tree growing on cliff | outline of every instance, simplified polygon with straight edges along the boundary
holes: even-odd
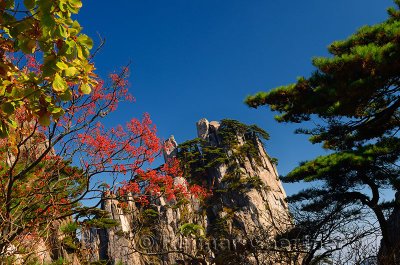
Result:
[[[37,94],[34,103],[24,99],[22,104],[12,104],[12,112],[2,105],[2,112],[9,118],[8,137],[0,140],[0,263],[13,262],[18,258],[27,261],[32,256],[38,258],[37,247],[56,253],[58,249],[51,236],[60,228],[57,224],[73,217],[78,218],[88,215],[96,215],[96,222],[79,222],[63,228],[65,232],[73,235],[74,230],[92,225],[100,226],[99,217],[103,217],[104,225],[113,225],[100,210],[94,207],[82,207],[81,202],[87,198],[99,198],[105,189],[120,195],[131,193],[136,201],[146,204],[150,196],[163,196],[170,198],[177,196],[200,195],[206,191],[197,185],[186,187],[173,185],[173,177],[181,174],[176,161],[172,161],[155,170],[149,167],[162,150],[162,141],[156,135],[156,128],[146,112],[141,120],[135,118],[127,122],[125,126],[120,125],[114,128],[107,128],[101,123],[102,119],[115,110],[120,102],[133,100],[128,91],[129,85],[127,81],[128,69],[124,67],[119,74],[111,74],[108,82],[97,79],[89,94],[82,90],[82,81],[69,79],[67,85],[66,94]],[[38,52],[31,54],[20,54],[18,58],[8,57],[13,65],[19,64],[20,72],[35,73],[40,76],[46,66],[39,61],[43,56]],[[63,235],[62,247],[72,251],[78,248],[73,238]],[[35,104],[43,107],[44,115],[37,115],[31,107]],[[117,177],[125,174],[126,180],[121,182]],[[14,86],[25,87],[16,81]]]
[[[302,123],[314,118],[319,121],[319,125],[309,130],[301,129],[296,132],[309,134],[311,143],[323,143],[324,147],[335,151],[334,153],[303,163],[281,180],[288,182],[304,181],[309,182],[317,181],[324,184],[301,192],[293,197],[296,201],[304,201],[304,209],[315,207],[322,210],[336,201],[349,205],[359,204],[370,209],[378,220],[383,239],[382,243],[386,246],[389,259],[385,264],[394,264],[400,243],[393,241],[385,211],[393,208],[395,202],[383,202],[381,192],[386,189],[400,191],[399,169],[397,164],[399,157],[400,138],[395,137],[400,127],[399,110],[400,74],[399,70],[400,54],[400,11],[393,7],[388,9],[389,18],[384,22],[371,26],[364,26],[346,40],[333,42],[328,49],[332,57],[315,57],[312,64],[318,69],[308,78],[298,78],[297,83],[279,87],[267,92],[261,92],[246,98],[245,103],[252,107],[268,104],[272,110],[282,113],[275,118],[280,122]],[[400,1],[395,0],[396,5],[400,6]]]
[[[55,221],[78,214],[83,215],[91,212],[90,208],[78,206],[88,193],[92,197],[99,197],[105,188],[91,181],[100,174],[109,174],[110,180],[104,181],[110,190],[120,193],[134,192],[136,201],[146,203],[148,196],[163,194],[170,199],[176,195],[197,194],[203,192],[201,188],[193,186],[188,189],[173,186],[172,177],[180,174],[176,164],[170,163],[157,170],[145,169],[146,165],[151,164],[162,150],[162,142],[156,135],[156,129],[146,113],[142,120],[134,119],[128,122],[125,127],[119,126],[107,130],[99,120],[116,109],[118,102],[131,99],[128,89],[128,84],[125,79],[128,73],[126,68],[119,75],[113,74],[108,84],[101,80],[90,95],[81,94],[78,86],[71,84],[70,89],[72,93],[71,100],[64,102],[61,109],[65,109],[66,113],[46,126],[41,126],[37,118],[31,116],[27,109],[21,107],[15,111],[16,127],[11,129],[9,138],[1,140],[0,169],[0,217],[0,243],[1,251],[5,252],[11,245],[15,247],[26,238],[30,240],[46,238]],[[115,183],[117,173],[128,175],[128,180],[120,184]],[[70,167],[70,163],[79,167]],[[33,59],[30,54],[27,59]]]

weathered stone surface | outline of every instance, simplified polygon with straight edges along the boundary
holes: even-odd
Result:
[[[217,133],[220,126],[220,123],[216,121],[213,121],[209,123],[209,127],[208,132],[209,130],[208,137],[208,138],[210,145],[215,146],[219,145],[220,144],[220,140],[218,137]]]
[[[37,264],[50,264],[57,259],[62,258],[71,265],[81,265],[77,255],[68,251],[62,242],[65,237],[60,228],[73,220],[72,217],[67,217],[61,220],[56,220],[49,223],[52,227],[47,237],[39,237],[28,235],[23,236],[13,244],[9,246],[5,252],[0,254],[2,257],[13,256],[15,259],[12,264],[18,265],[27,264],[32,264],[28,262],[29,258],[33,259],[40,263],[34,263]],[[24,249],[24,253],[18,252],[18,248]],[[78,240],[75,241],[78,245]],[[24,254],[29,253],[28,255]]]
[[[177,153],[176,147],[177,149],[177,143],[175,140],[173,135],[171,135],[169,139],[167,139],[164,143],[164,154],[163,152],[164,157],[164,161],[168,162],[170,158],[172,158],[176,157],[176,151]]]
[[[209,121],[204,118],[203,118],[196,123],[197,127],[197,133],[199,138],[206,140],[208,140],[209,132]]]
[[[220,123],[217,121],[211,121],[210,123],[210,127],[211,126],[216,130],[218,130],[219,126],[220,128]]]
[[[266,251],[252,250],[249,246],[250,239],[256,238],[260,244],[272,239],[276,235],[286,231],[293,226],[285,200],[286,196],[275,167],[271,162],[260,141],[255,139],[260,156],[259,161],[252,157],[247,157],[240,162],[240,169],[243,173],[242,179],[256,177],[260,181],[259,186],[253,186],[243,182],[245,192],[228,190],[228,183],[222,179],[227,175],[228,166],[223,164],[210,170],[205,183],[209,183],[209,188],[214,191],[214,195],[206,200],[202,200],[193,197],[183,202],[169,201],[161,197],[152,202],[148,209],[130,201],[128,211],[123,212],[117,205],[118,203],[111,194],[105,197],[102,205],[103,209],[109,211],[114,219],[120,222],[120,227],[116,229],[90,230],[83,236],[83,242],[93,249],[100,249],[91,258],[98,261],[102,256],[110,260],[114,264],[119,261],[127,265],[162,264],[185,264],[190,260],[196,264],[191,258],[200,254],[206,260],[207,264],[229,264],[234,261],[238,264],[287,264],[283,262],[277,262],[271,254]],[[217,132],[220,126],[218,122],[209,123],[205,118],[197,122],[198,136],[207,141],[211,145],[221,145]],[[203,226],[209,241],[181,235],[180,230],[185,223],[191,223]],[[166,150],[165,158],[168,159],[176,155],[176,141],[172,138],[168,140],[174,148]],[[157,217],[146,222],[143,215],[150,208],[157,213]],[[175,178],[174,185],[184,185],[186,181],[182,178]],[[239,143],[244,143],[243,135],[237,135]],[[121,230],[125,233],[124,237],[118,236],[117,230]],[[146,252],[159,253],[159,255],[145,255]],[[102,243],[102,236],[106,242]]]

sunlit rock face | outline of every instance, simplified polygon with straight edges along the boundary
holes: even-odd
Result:
[[[163,197],[155,198],[148,207],[144,207],[134,202],[133,198],[129,199],[128,207],[123,210],[118,207],[118,202],[112,194],[106,195],[102,203],[102,209],[109,211],[112,218],[120,223],[119,228],[105,229],[90,229],[83,234],[82,241],[85,247],[91,249],[90,260],[108,260],[113,264],[120,262],[127,265],[146,264],[287,264],[283,258],[269,252],[269,243],[273,242],[276,235],[283,233],[293,226],[285,200],[286,195],[278,176],[277,170],[265,151],[262,143],[256,136],[252,139],[258,159],[250,155],[239,158],[233,155],[235,151],[223,145],[219,131],[221,126],[219,122],[203,119],[197,122],[198,138],[203,139],[208,146],[219,147],[227,153],[229,161],[207,169],[207,173],[196,181],[201,183],[213,191],[213,195],[206,199],[193,197],[179,200],[174,199],[169,201]],[[172,135],[166,142],[164,158],[167,160],[176,156],[180,150]],[[241,172],[240,177],[233,182],[228,180],[232,163],[235,163],[237,172]],[[204,231],[197,227],[193,233],[185,233],[184,224],[193,224],[203,227]],[[190,177],[186,180],[180,177],[174,180],[175,185],[190,184],[194,180]],[[238,146],[243,145],[250,136],[236,133]]]
[[[177,143],[174,138],[174,136],[172,136],[164,142],[164,153],[163,151],[164,159],[167,163],[169,159],[174,158],[176,157],[177,147]]]

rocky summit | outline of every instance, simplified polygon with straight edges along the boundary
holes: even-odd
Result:
[[[262,138],[268,138],[267,133],[255,126],[248,126],[233,120],[209,121],[202,119],[197,122],[198,138],[186,142],[178,145],[172,135],[165,143],[164,159],[167,164],[172,158],[178,158],[182,162],[183,177],[179,177],[174,180],[174,185],[189,185],[193,183],[201,184],[212,191],[212,195],[205,198],[184,198],[168,200],[162,196],[156,198],[147,206],[136,203],[132,196],[127,196],[127,208],[120,208],[115,194],[105,193],[102,200],[101,208],[109,213],[120,225],[113,228],[93,228],[86,230],[82,237],[83,247],[88,250],[88,259],[92,261],[105,261],[109,264],[124,264],[128,265],[151,264],[285,264],[285,252],[269,252],[270,248],[277,248],[276,237],[284,233],[293,226],[285,200],[286,196],[273,161],[265,151]]]

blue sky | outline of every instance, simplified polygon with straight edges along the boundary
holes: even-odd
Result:
[[[277,157],[279,161],[278,172],[284,175],[294,168],[298,163],[327,153],[319,146],[309,143],[306,136],[293,134],[298,125],[277,123],[268,108],[250,109],[242,102],[247,95],[266,90],[295,81],[297,76],[308,76],[313,69],[310,58],[327,54],[327,45],[335,40],[344,39],[362,25],[377,23],[387,19],[385,8],[393,5],[392,0],[308,0],[304,1],[230,0],[121,0],[112,1],[86,0],[77,18],[86,33],[98,43],[97,32],[106,39],[106,44],[95,59],[97,73],[104,76],[131,61],[131,92],[137,101],[121,105],[108,119],[108,125],[122,124],[134,117],[140,117],[143,112],[148,112],[158,128],[159,136],[167,139],[172,133],[179,143],[197,136],[195,122],[204,117],[210,120],[235,119],[247,124],[256,124],[270,133],[271,139],[267,144],[267,151],[271,157]],[[283,184],[287,193],[291,194],[302,188],[302,184]]]

